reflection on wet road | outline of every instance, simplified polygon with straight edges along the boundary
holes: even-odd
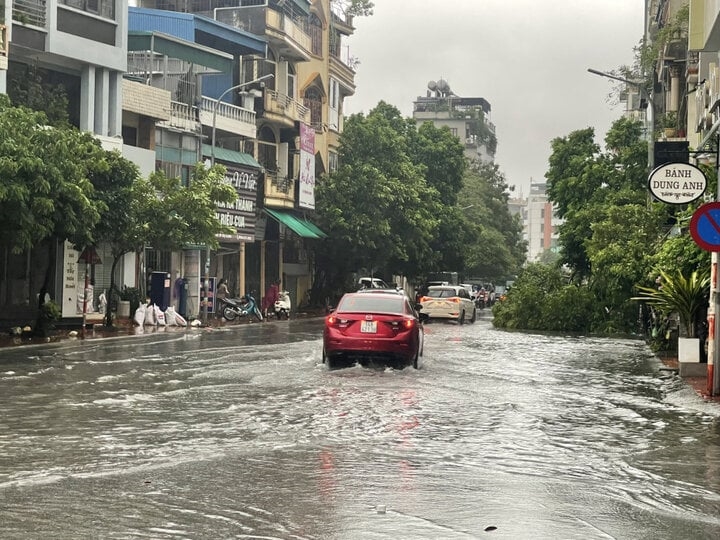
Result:
[[[238,326],[224,331],[189,330],[181,333],[7,350],[0,359],[0,537],[17,539],[62,538],[465,539],[472,538],[697,539],[720,537],[720,407],[704,402],[679,380],[659,375],[657,361],[641,341],[523,334],[498,331],[484,318],[473,325],[427,324],[424,369],[394,370],[376,366],[328,370],[321,364],[321,319]]]

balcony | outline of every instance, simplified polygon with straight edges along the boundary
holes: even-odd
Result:
[[[157,126],[173,128],[187,132],[201,133],[201,126],[196,109],[185,103],[173,101],[171,103],[170,116],[169,120],[164,122],[159,122]]]
[[[217,103],[217,109],[215,121],[215,128],[219,130],[241,136],[254,139],[256,136],[256,115],[255,111],[247,109],[221,101],[219,104],[215,99],[204,96],[202,96],[200,111],[200,122],[205,126],[213,126],[213,109]]]
[[[297,121],[310,124],[310,109],[297,101],[284,94],[279,93],[273,90],[266,88],[263,96],[264,118],[287,125],[292,128]]]
[[[220,22],[239,28],[248,32],[268,38],[272,47],[276,49],[277,54],[293,61],[308,61],[311,57],[312,44],[311,38],[293,18],[287,14],[277,11],[265,5],[231,8],[220,8],[216,10],[216,19]]]
[[[42,28],[44,29],[46,25],[46,4],[45,0],[15,0],[12,4],[12,17],[13,21],[22,24]]]
[[[265,170],[264,193],[264,205],[269,207],[278,208],[294,208],[295,204],[295,180],[279,175],[277,171],[271,171]]]
[[[349,57],[345,59],[331,54],[329,64],[330,70],[330,74],[340,82],[342,89],[343,96],[353,95],[355,92],[355,71],[351,64]]]

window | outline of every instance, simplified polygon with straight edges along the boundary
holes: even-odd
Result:
[[[321,128],[322,124],[322,97],[320,91],[315,87],[311,87],[306,90],[303,103],[310,111],[311,118],[310,121],[313,127],[317,130]]]
[[[102,17],[114,20],[115,18],[115,0],[60,0],[60,3],[79,10],[98,15]]]
[[[329,163],[328,164],[329,172],[333,172],[337,170],[339,165],[338,155],[337,153],[333,151],[329,151],[328,159]]]
[[[311,52],[315,55],[322,56],[322,26],[320,21],[315,14],[312,14],[309,20],[308,29],[311,39]]]
[[[339,130],[339,105],[340,99],[339,82],[336,80],[331,78],[329,82],[329,115],[328,122],[330,129]]]

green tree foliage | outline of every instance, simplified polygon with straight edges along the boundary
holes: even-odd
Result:
[[[402,118],[397,109],[381,102],[367,117],[361,114],[351,116],[346,122],[341,141],[340,158],[341,168],[319,183],[316,194],[321,225],[333,234],[318,246],[315,259],[320,273],[316,278],[316,286],[338,290],[343,288],[345,277],[357,268],[366,268],[376,272],[395,273],[407,273],[433,259],[430,242],[437,230],[439,209],[437,191],[425,182],[425,167],[412,161],[408,154],[408,134],[414,127],[412,123]]]
[[[632,299],[647,304],[666,316],[676,311],[680,319],[682,334],[687,337],[695,337],[698,320],[704,313],[708,303],[709,288],[710,284],[709,267],[701,271],[693,271],[688,278],[680,272],[670,274],[660,271],[661,283],[652,287],[643,286],[638,287],[640,294]]]
[[[105,157],[98,141],[88,134],[72,129],[48,128],[45,114],[11,106],[6,96],[0,96],[0,244],[17,253],[52,239],[69,239],[78,246],[90,244],[94,227],[100,218],[100,213],[94,201],[94,189],[88,177],[92,169],[100,166]]]
[[[374,3],[370,0],[332,0],[331,4],[333,9],[345,14],[347,16],[368,16],[373,14]]]
[[[446,128],[437,128],[429,122],[418,126],[414,120],[402,117],[398,109],[381,101],[368,115],[358,114],[347,118],[340,142],[340,168],[318,183],[316,194],[319,224],[330,233],[330,237],[318,243],[315,255],[314,301],[347,289],[346,277],[360,268],[389,278],[394,273],[417,279],[431,272],[448,270],[461,272],[466,269],[468,257],[475,256],[476,270],[489,277],[513,275],[524,258],[525,247],[519,222],[510,216],[508,208],[508,187],[503,176],[494,165],[476,165],[469,171],[462,143]]]
[[[464,184],[464,175],[467,168],[467,161],[464,155],[464,149],[457,136],[453,135],[447,127],[437,128],[430,122],[424,122],[415,132],[411,123],[407,134],[409,141],[408,153],[411,160],[415,163],[422,163],[425,167],[425,180],[428,185],[436,189],[439,194],[439,202],[446,206],[454,206],[458,200],[458,194]]]
[[[559,268],[533,262],[520,272],[505,300],[496,303],[493,307],[493,324],[498,327],[513,329],[585,332],[591,329],[594,297],[589,290],[569,283]]]
[[[523,239],[521,217],[511,215],[508,206],[510,189],[503,175],[496,164],[474,161],[466,172],[459,196],[460,205],[471,229],[470,240],[465,245],[466,261],[465,274],[473,276],[478,276],[497,282],[511,275],[515,275],[525,261],[527,245]]]
[[[237,199],[237,191],[224,180],[225,169],[221,164],[208,169],[200,162],[194,167],[189,184],[185,186],[179,177],[171,178],[160,172],[153,172],[147,180],[139,180],[135,188],[138,218],[137,222],[143,233],[145,243],[162,250],[177,250],[188,244],[205,244],[216,250],[219,244],[216,234],[233,233],[232,229],[220,223],[216,215],[216,206],[217,202],[232,203]]]
[[[564,220],[559,229],[561,252],[560,263],[571,271],[571,280],[578,289],[582,299],[593,298],[587,305],[589,315],[582,320],[589,321],[588,329],[597,332],[626,332],[634,330],[637,320],[637,304],[631,301],[636,284],[647,282],[660,260],[656,254],[677,219],[667,205],[650,202],[647,191],[647,149],[639,123],[624,118],[615,122],[606,136],[604,153],[593,141],[593,129],[580,130],[552,141],[553,152],[549,161],[550,166],[547,173],[549,198],[555,204],[557,215]],[[548,313],[547,329],[557,326],[555,320],[563,317],[568,306],[557,303],[558,312]],[[669,252],[665,258],[690,252],[684,243],[682,248]]]

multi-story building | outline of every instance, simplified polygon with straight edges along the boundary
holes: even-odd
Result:
[[[219,77],[233,86],[233,69],[245,55],[265,55],[266,41],[262,38],[203,16],[162,10],[130,7],[129,12],[128,68],[126,85],[141,83],[146,88],[164,91],[168,96],[168,116],[155,123],[140,122],[126,110],[123,134],[126,140],[137,141],[150,140],[155,151],[155,167],[171,177],[178,177],[187,183],[192,168],[199,162],[215,161],[226,167],[227,181],[238,191],[238,202],[230,207],[217,208],[220,221],[234,228],[233,232],[220,238],[220,250],[211,253],[196,245],[177,252],[160,251],[149,246],[145,249],[143,263],[144,273],[159,271],[170,275],[172,283],[180,279],[187,286],[188,304],[195,312],[184,313],[194,317],[203,305],[201,291],[204,277],[224,277],[232,291],[245,291],[246,263],[245,245],[256,241],[258,186],[262,168],[252,155],[230,148],[212,147],[212,139],[234,141],[234,148],[244,147],[243,141],[249,141],[247,147],[251,149],[256,135],[255,93],[260,90],[242,86],[243,94],[222,100],[206,95],[208,86],[213,93]]]
[[[218,100],[232,87],[243,87],[244,95],[227,94],[229,101],[247,108],[252,101],[256,124],[255,137],[248,136],[217,128],[215,152],[224,149],[251,155],[262,167],[259,189],[255,242],[241,242],[240,248],[245,254],[246,288],[261,293],[272,279],[280,278],[296,303],[310,289],[312,274],[308,243],[325,236],[312,222],[315,177],[333,168],[330,148],[337,145],[337,133],[341,130],[342,97],[354,91],[353,72],[347,64],[332,58],[341,54],[340,38],[352,31],[350,24],[331,12],[331,0],[266,0],[235,0],[228,2],[201,0],[191,3],[169,0],[141,0],[140,5],[145,8],[182,11],[212,18],[219,23],[262,38],[267,46],[264,53],[244,54],[235,59],[233,73],[204,74],[202,78],[203,94]]]
[[[553,205],[548,199],[546,191],[546,183],[531,183],[529,195],[527,199],[525,228],[528,245],[527,260],[531,262],[537,261],[545,251],[557,251],[558,243],[558,227],[561,222],[555,215]]]
[[[413,117],[418,123],[431,122],[437,127],[447,126],[453,134],[459,138],[465,145],[465,154],[468,159],[489,162],[494,161],[497,143],[495,128],[490,119],[491,107],[488,101],[480,97],[472,97],[466,98],[455,95],[446,81],[441,78],[438,82],[429,81],[426,96],[417,98],[413,105]]]
[[[78,0],[25,0],[13,2],[3,2],[3,17],[0,29],[0,92],[7,93],[9,82],[16,78],[26,77],[28,69],[33,69],[45,83],[63,86],[69,102],[68,115],[71,123],[82,130],[93,133],[107,150],[127,151],[122,139],[122,78],[126,68],[127,18],[127,0],[99,0],[88,2]],[[49,295],[61,306],[63,317],[78,317],[78,297],[82,295],[84,267],[78,260],[79,253],[66,242],[60,242],[55,248],[44,249],[39,247],[22,254],[3,253],[1,257],[5,275],[15,277],[3,281],[0,287],[0,304],[4,315],[9,317],[24,316],[37,305],[35,299],[45,277],[37,268],[50,267],[51,274]],[[93,271],[100,278],[109,271],[109,264],[93,266]],[[148,153],[141,149],[133,154],[142,163],[147,163]],[[57,261],[48,260],[52,253],[57,253]],[[101,254],[101,260],[110,261]]]

